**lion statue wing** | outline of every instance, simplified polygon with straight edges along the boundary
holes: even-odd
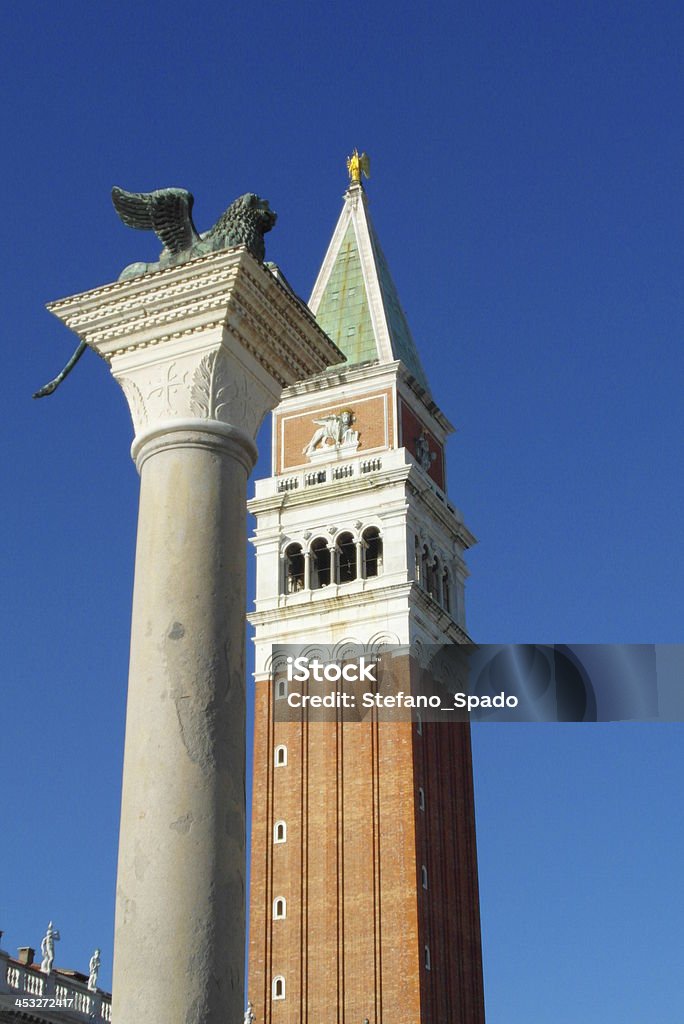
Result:
[[[165,247],[170,253],[177,254],[191,248],[195,242],[199,240],[199,235],[193,223],[191,214],[194,201],[193,195],[188,190],[177,188],[165,188],[146,193],[129,192],[116,186],[112,190],[112,200],[118,215],[126,226],[142,230],[153,230]]]

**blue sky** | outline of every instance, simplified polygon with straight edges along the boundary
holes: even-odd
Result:
[[[122,394],[91,352],[56,397],[35,404],[29,395],[60,368],[76,343],[43,304],[112,280],[131,261],[157,258],[156,240],[122,228],[108,200],[112,183],[139,190],[181,184],[195,192],[195,223],[206,230],[234,197],[250,189],[268,197],[280,217],[266,250],[307,298],[340,209],[346,155],[355,145],[371,154],[370,208],[438,402],[458,428],[449,450],[449,490],[480,542],[469,557],[468,627],[480,642],[677,642],[682,640],[682,399],[684,302],[682,72],[683,9],[676,3],[650,3],[312,4],[85,4],[66,1],[58,8],[34,2],[14,5],[1,41],[5,115],[4,390],[7,435],[3,451],[3,689],[0,752],[4,823],[0,857],[0,922],[4,949],[38,941],[50,916],[63,932],[57,962],[84,969],[95,944],[103,947],[103,981],[108,984],[129,622],[138,481],[128,451],[132,431]],[[681,962],[681,726],[558,726],[479,727],[474,740],[489,1024],[680,1021],[677,964]],[[268,473],[266,432],[257,475]]]

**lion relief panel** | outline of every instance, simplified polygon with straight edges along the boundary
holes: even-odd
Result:
[[[333,457],[342,458],[390,447],[393,440],[394,422],[391,390],[372,395],[344,400],[324,405],[318,404],[308,409],[290,413],[280,412],[275,417],[276,457],[276,474]]]

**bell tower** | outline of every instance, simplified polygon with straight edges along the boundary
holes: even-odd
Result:
[[[377,721],[282,721],[274,713],[275,702],[286,697],[286,683],[273,671],[272,648],[284,644],[333,648],[342,655],[347,645],[406,645],[416,652],[427,645],[469,642],[465,619],[465,551],[475,540],[447,495],[445,440],[453,428],[435,402],[369,214],[361,173],[368,173],[368,158],[355,152],[348,162],[350,180],[341,213],[308,304],[319,324],[346,356],[346,361],[287,389],[273,415],[272,476],[259,482],[249,507],[256,517],[257,593],[251,620],[256,630],[254,773],[251,860],[249,994],[259,1024],[364,1024],[483,1024],[484,1013],[470,739],[468,724]]]

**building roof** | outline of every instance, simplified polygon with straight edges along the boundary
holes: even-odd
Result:
[[[319,324],[353,365],[371,361],[388,363],[400,359],[417,383],[430,395],[430,389],[393,280],[370,217],[366,194],[361,183],[352,183],[346,192],[342,211],[309,301],[309,306]]]
[[[89,974],[78,971],[54,966],[49,974],[43,972],[40,964],[34,962],[35,949],[27,946],[20,949],[16,958],[11,956],[7,951],[0,949],[0,1024],[111,1024],[111,994],[97,987],[92,989],[88,988]]]

